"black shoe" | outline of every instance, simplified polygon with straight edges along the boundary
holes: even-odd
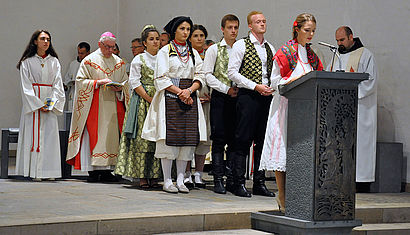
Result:
[[[87,182],[93,183],[101,181],[100,180],[100,174],[98,172],[94,171],[89,171],[88,173],[89,175],[87,179]]]
[[[190,190],[191,190],[195,188],[195,184],[190,182],[184,182],[184,185]]]
[[[227,181],[226,183],[226,187],[225,187],[227,191],[233,193],[234,195],[235,188],[233,182],[231,182]]]
[[[103,182],[119,182],[118,178],[112,174],[111,173],[110,171],[102,171],[101,174],[100,181]]]
[[[234,193],[236,196],[243,197],[251,197],[252,195],[246,188],[244,184],[239,184],[241,185],[237,185]]]
[[[215,180],[214,183],[214,192],[220,194],[226,194],[226,190],[223,184],[223,181],[219,180]]]
[[[274,193],[269,191],[266,186],[265,184],[260,184],[256,185],[253,185],[253,193],[254,195],[258,195],[270,197],[275,197],[275,194]]]
[[[202,188],[205,189],[206,187],[206,183],[194,183],[194,186],[198,188]]]

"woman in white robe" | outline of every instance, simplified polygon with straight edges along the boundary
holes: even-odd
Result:
[[[33,35],[17,66],[20,71],[21,83],[21,91],[23,104],[20,123],[16,162],[16,171],[17,175],[34,178],[35,182],[44,179],[53,179],[61,177],[61,163],[59,133],[57,116],[63,113],[65,98],[61,74],[61,67],[59,63],[57,55],[54,50],[51,43],[51,36],[49,32],[42,30],[37,30]],[[49,106],[45,104],[46,100],[50,98],[56,99],[54,105]]]
[[[272,170],[275,171],[275,176],[278,189],[278,197],[276,198],[280,211],[285,212],[285,183],[286,161],[287,116],[287,99],[279,95],[278,86],[282,84],[287,84],[299,78],[303,75],[314,70],[323,70],[323,66],[320,60],[307,43],[311,41],[314,35],[316,28],[316,21],[313,15],[305,13],[299,15],[294,22],[293,27],[293,39],[289,41],[278,50],[274,57],[274,61],[279,66],[282,79],[279,81],[272,81],[271,84],[276,85],[271,104],[270,110],[261,158],[260,169]]]
[[[142,136],[145,139],[156,142],[155,157],[161,159],[164,181],[163,190],[167,192],[174,193],[180,192],[185,193],[189,192],[188,188],[183,184],[185,170],[187,162],[193,159],[193,155],[196,147],[200,141],[206,141],[206,127],[203,110],[196,92],[202,85],[203,81],[201,72],[202,61],[197,51],[190,46],[187,40],[191,32],[192,22],[189,17],[184,17],[176,17],[167,24],[164,29],[171,35],[171,41],[158,52],[156,67],[154,73],[154,83],[156,90],[146,118],[144,124]],[[176,159],[177,173],[177,178],[176,187],[172,182],[171,175],[172,161]]]

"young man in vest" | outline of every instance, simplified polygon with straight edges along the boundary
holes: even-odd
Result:
[[[335,35],[338,46],[338,50],[340,54],[340,64],[338,59],[334,60],[333,72],[340,69],[349,72],[369,73],[369,80],[362,81],[358,87],[358,110],[357,133],[356,174],[357,192],[369,192],[370,188],[370,182],[375,182],[376,150],[377,124],[377,69],[373,55],[368,49],[364,47],[359,38],[354,38],[352,30],[347,26],[341,26],[336,31]],[[326,70],[330,71],[330,64]]]
[[[249,36],[244,39],[238,40],[233,46],[228,65],[228,77],[239,86],[236,109],[236,128],[233,146],[233,157],[234,165],[233,169],[234,183],[234,194],[243,197],[251,197],[251,193],[245,188],[246,157],[249,153],[249,149],[253,141],[254,144],[253,174],[253,194],[265,196],[274,197],[274,193],[269,191],[265,185],[265,172],[259,170],[260,160],[264,139],[266,126],[273,89],[269,87],[271,76],[278,76],[279,70],[274,64],[272,58],[276,51],[264,38],[264,34],[266,31],[266,19],[262,13],[263,12],[253,11],[248,14],[247,20],[250,31]]]
[[[214,193],[225,194],[227,189],[233,191],[232,164],[231,158],[232,148],[232,144],[235,132],[236,106],[236,97],[238,88],[232,85],[231,81],[228,77],[228,68],[229,56],[232,51],[232,47],[236,40],[238,34],[239,24],[239,20],[235,15],[229,14],[223,17],[221,23],[221,28],[224,37],[221,41],[209,47],[205,56],[203,67],[207,84],[213,89],[212,94],[210,108],[211,137],[212,141],[212,160],[214,183]],[[225,145],[227,145],[227,149],[226,153],[227,159],[227,167],[225,172],[224,159]],[[227,176],[226,189],[223,182],[224,173]]]

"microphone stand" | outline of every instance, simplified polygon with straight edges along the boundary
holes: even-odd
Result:
[[[341,61],[340,57],[337,53],[337,47],[334,46],[327,43],[322,42],[318,42],[318,44],[328,47],[333,54],[332,57],[332,61],[330,69],[330,71],[333,71],[334,61],[335,56],[339,57],[338,58],[339,64],[339,70],[336,70],[336,72],[343,72],[345,71],[341,69]]]
[[[333,54],[332,57],[332,61],[330,71],[333,71],[334,61],[334,60],[336,53],[337,49],[335,48],[329,48]],[[340,65],[340,57],[338,57],[339,59],[339,67]]]

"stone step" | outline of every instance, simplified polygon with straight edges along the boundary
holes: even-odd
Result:
[[[410,223],[381,223],[377,224],[364,224],[361,226],[357,227],[353,229],[352,235],[386,235],[384,234],[393,235],[397,235],[410,234]]]
[[[356,208],[356,219],[361,220],[363,224],[373,224],[396,223],[410,223],[410,207],[385,207],[383,208]]]

